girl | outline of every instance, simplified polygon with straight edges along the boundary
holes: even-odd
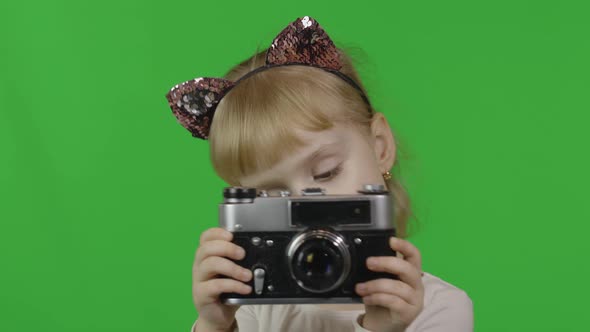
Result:
[[[269,49],[257,54],[233,68],[224,78],[199,78],[174,86],[167,95],[171,107],[179,122],[196,137],[210,140],[210,156],[217,174],[229,184],[267,190],[286,189],[295,194],[308,187],[324,187],[328,194],[356,194],[363,184],[384,184],[393,195],[397,237],[391,237],[389,245],[399,256],[370,257],[365,263],[369,269],[398,275],[400,280],[379,279],[357,284],[355,290],[362,298],[363,304],[246,305],[238,307],[222,304],[219,300],[220,293],[233,292],[246,294],[251,292],[252,272],[231,262],[245,257],[244,249],[232,243],[232,233],[217,227],[202,232],[193,267],[193,298],[199,317],[192,328],[191,332],[226,331],[442,331],[473,331],[473,312],[471,299],[464,291],[422,270],[420,251],[406,239],[406,224],[410,211],[408,196],[398,180],[392,177],[390,171],[396,162],[396,143],[384,114],[374,111],[356,72],[344,52],[337,48],[313,18],[305,17],[293,22],[278,35]],[[220,274],[231,278],[218,278]]]

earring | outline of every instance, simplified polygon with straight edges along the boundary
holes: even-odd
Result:
[[[392,177],[392,173],[391,175],[390,171],[385,172],[387,173],[382,174],[383,177],[386,181],[391,179]]]

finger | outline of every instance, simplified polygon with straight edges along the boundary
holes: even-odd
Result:
[[[201,244],[204,242],[214,240],[222,240],[231,241],[233,237],[232,233],[222,228],[218,227],[214,227],[208,229],[201,234],[199,242]]]
[[[409,262],[413,265],[420,271],[422,271],[422,260],[420,252],[413,244],[406,240],[400,238],[394,237],[390,237],[389,243],[391,248],[395,251],[399,252],[403,255],[403,259]]]
[[[392,311],[402,314],[412,309],[412,305],[408,303],[401,298],[395,295],[384,293],[375,293],[362,298],[364,305],[376,305],[388,308]]]
[[[392,256],[379,256],[377,257],[369,257],[367,260],[367,268],[373,271],[380,272],[385,272],[396,275],[398,276],[400,280],[406,283],[416,290],[420,290],[422,286],[420,271],[417,270],[414,265],[400,258]]]
[[[225,278],[219,278],[206,281],[199,284],[194,290],[194,297],[202,303],[211,303],[217,301],[220,294],[223,293],[228,293],[249,294],[252,290],[251,286],[245,284],[239,281],[231,279]]]
[[[237,260],[242,260],[245,256],[245,250],[241,247],[231,242],[224,240],[211,240],[202,244],[198,249],[195,256],[195,260],[194,265],[197,266],[206,258],[212,256],[218,256],[231,258]]]
[[[196,281],[199,282],[209,280],[219,275],[222,275],[246,282],[252,279],[252,272],[248,269],[244,268],[225,258],[216,256],[210,256],[205,259],[200,266],[194,273]]]
[[[405,283],[399,280],[387,279],[383,278],[357,284],[355,289],[360,296],[366,296],[370,295],[374,293],[386,293],[398,296],[408,303],[415,305],[418,301],[417,297],[417,293],[412,287]]]

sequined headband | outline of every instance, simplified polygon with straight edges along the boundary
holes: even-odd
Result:
[[[266,54],[265,65],[257,68],[243,76],[235,82],[221,78],[201,77],[175,85],[166,95],[168,101],[174,115],[182,126],[191,132],[192,136],[203,139],[208,139],[210,127],[217,105],[226,94],[242,80],[256,73],[273,67],[295,65],[305,65],[319,68],[338,76],[350,84],[359,91],[364,101],[369,107],[369,112],[372,112],[371,104],[360,86],[353,79],[339,71],[342,67],[338,51],[333,42],[314,18],[306,16],[291,23],[275,38]]]

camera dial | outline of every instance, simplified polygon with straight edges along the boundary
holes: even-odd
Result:
[[[374,194],[372,195],[379,194],[384,194],[388,193],[388,191],[383,184],[365,184],[362,189],[363,190],[358,190],[359,193],[366,194]]]
[[[247,187],[226,187],[223,192],[224,198],[224,203],[252,203],[256,195],[256,189]]]

